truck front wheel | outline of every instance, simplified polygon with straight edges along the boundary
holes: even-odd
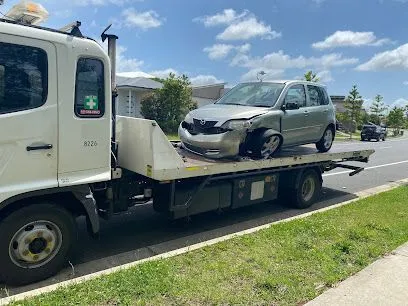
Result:
[[[76,239],[76,223],[71,213],[62,207],[51,204],[41,204],[39,203],[18,209],[0,221],[0,280],[11,285],[22,285],[42,280],[47,278],[57,273],[69,261],[73,244]]]

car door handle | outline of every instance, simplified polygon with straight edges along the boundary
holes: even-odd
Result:
[[[35,145],[27,146],[26,149],[27,151],[42,150],[49,150],[53,148],[53,145],[51,144],[43,144],[39,145]]]
[[[328,109],[324,109],[324,112],[328,112]]]

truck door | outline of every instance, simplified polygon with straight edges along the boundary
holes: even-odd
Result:
[[[110,179],[111,135],[111,104],[110,70],[109,59],[100,46],[92,40],[74,38],[73,43],[76,48],[60,49],[67,54],[60,57],[62,69],[59,70],[60,93],[61,97],[59,107],[59,138],[60,144],[58,171],[59,186],[83,184]]]
[[[4,34],[0,34],[0,202],[15,195],[30,191],[55,187],[58,185],[57,174],[57,158],[58,146],[57,135],[58,131],[57,116],[56,52],[53,44],[42,41]]]

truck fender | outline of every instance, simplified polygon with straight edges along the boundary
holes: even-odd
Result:
[[[100,226],[99,217],[97,209],[96,201],[90,188],[88,185],[81,185],[77,186],[73,186],[70,188],[73,194],[77,200],[81,202],[86,212],[86,216],[91,226],[92,231],[95,235],[99,232]]]
[[[97,209],[96,202],[89,186],[87,185],[79,185],[77,186],[72,186],[39,190],[29,192],[17,195],[6,200],[0,203],[0,212],[6,210],[14,204],[20,201],[24,201],[32,198],[56,195],[65,192],[70,192],[74,197],[77,200],[81,203],[84,210],[87,221],[93,234],[98,234],[100,227],[99,217]]]

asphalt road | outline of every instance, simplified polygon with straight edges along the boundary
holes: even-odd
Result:
[[[170,222],[153,211],[151,205],[137,207],[122,215],[114,217],[110,222],[102,221],[100,238],[96,240],[89,237],[86,231],[83,220],[79,220],[80,230],[80,237],[75,260],[68,267],[55,277],[32,285],[16,288],[0,289],[0,297],[11,295],[90,273],[151,256],[199,242],[257,226],[303,213],[306,211],[291,209],[275,202],[244,208],[219,215],[213,212],[191,217],[192,221],[187,224],[183,222]],[[308,210],[313,210],[339,203],[354,198],[354,193],[408,177],[408,137],[392,139],[383,142],[337,142],[334,149],[352,150],[365,149],[372,149],[376,151],[366,166],[366,171],[349,178],[347,171],[343,169],[337,169],[324,174],[324,187],[321,201]],[[6,287],[0,284],[0,288]]]

